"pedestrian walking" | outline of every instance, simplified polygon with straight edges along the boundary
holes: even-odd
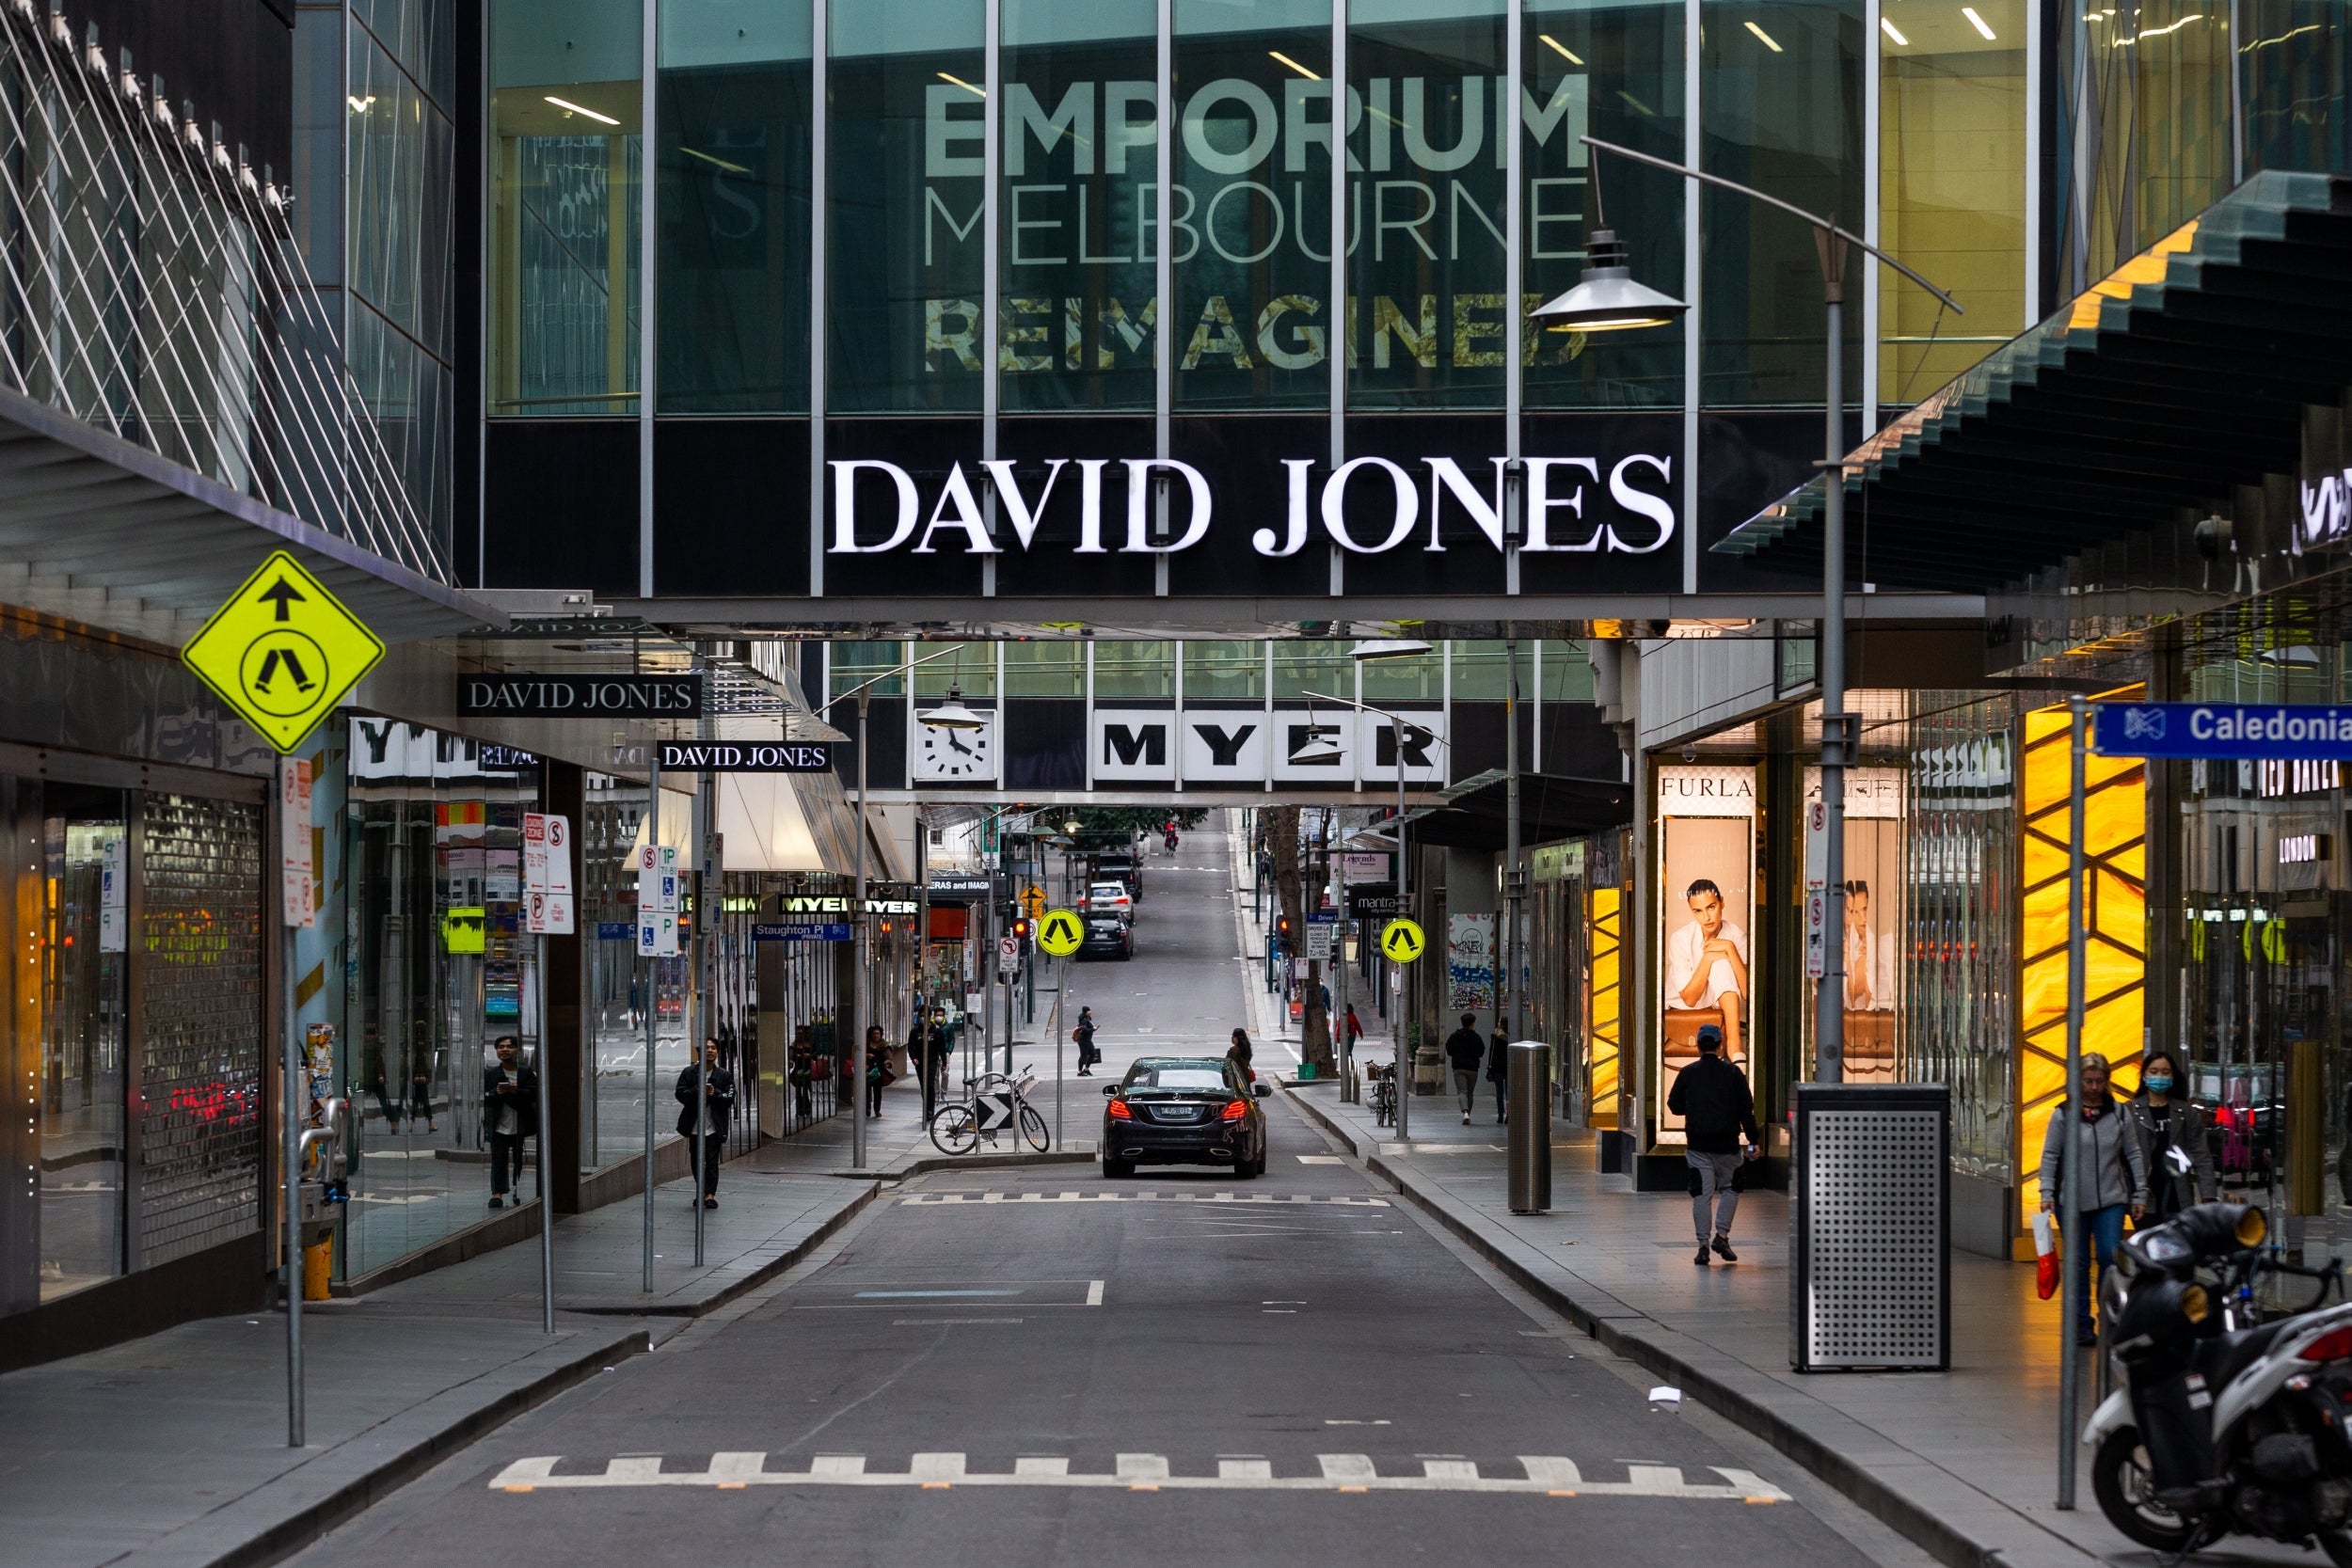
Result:
[[[1762,1152],[1751,1090],[1745,1073],[1723,1055],[1724,1033],[1719,1023],[1701,1024],[1695,1037],[1699,1058],[1677,1074],[1666,1107],[1683,1118],[1697,1249],[1693,1263],[1704,1268],[1710,1263],[1710,1252],[1729,1263],[1739,1260],[1729,1239],[1738,1205],[1742,1159],[1741,1139],[1745,1139],[1744,1160],[1754,1160]]]
[[[2122,1237],[2126,1210],[2136,1221],[2144,1215],[2149,1195],[2148,1171],[2139,1136],[2111,1093],[2109,1062],[2101,1052],[2084,1052],[2079,1063],[2080,1106],[2061,1103],[2049,1117],[2040,1167],[2041,1207],[2044,1212],[2058,1212],[2069,1158],[2081,1161],[2080,1204],[2083,1234],[2064,1239],[2082,1281],[2081,1305],[2074,1329],[2079,1345],[2097,1345],[2091,1269],[2095,1259],[2102,1282]]]
[[[866,1110],[869,1118],[878,1118],[882,1113],[882,1090],[895,1079],[888,1066],[886,1035],[878,1023],[868,1027],[866,1046]]]
[[[496,1060],[485,1068],[483,1102],[484,1126],[490,1155],[491,1187],[488,1208],[503,1209],[507,1193],[513,1192],[517,1207],[522,1202],[520,1190],[525,1141],[535,1128],[537,1080],[535,1069],[520,1063],[519,1040],[514,1035],[501,1035],[494,1043]]]
[[[692,1139],[697,1133],[697,1087],[701,1087],[699,1126],[702,1141],[701,1201],[706,1209],[715,1209],[718,1171],[723,1157],[728,1124],[736,1098],[735,1075],[720,1065],[717,1040],[708,1038],[702,1064],[690,1063],[680,1073],[674,1095],[682,1107],[675,1129],[681,1137]]]
[[[2141,1062],[2141,1091],[2124,1102],[2123,1110],[2138,1142],[2149,1187],[2144,1224],[2153,1225],[2167,1222],[2185,1208],[2216,1197],[2217,1180],[2209,1135],[2209,1120],[2202,1109],[2173,1093],[2180,1083],[2176,1065],[2168,1052],[2157,1050]]]
[[[1475,1015],[1464,1013],[1459,1026],[1444,1042],[1444,1051],[1451,1069],[1454,1085],[1459,1101],[1463,1125],[1470,1123],[1477,1089],[1478,1077],[1486,1053],[1486,1042],[1475,1028]]]
[[[1251,1065],[1253,1051],[1250,1040],[1245,1030],[1237,1027],[1232,1031],[1227,1059],[1235,1066],[1243,1082],[1254,1085],[1257,1077]]]
[[[1348,1053],[1353,1055],[1356,1046],[1361,1041],[1364,1032],[1352,1003],[1345,1007],[1343,1024],[1343,1037]]]
[[[1078,1050],[1077,1076],[1092,1076],[1092,1065],[1101,1058],[1096,1046],[1096,1028],[1090,1006],[1082,1006],[1077,1022],[1073,1030],[1073,1039]]]
[[[1497,1120],[1500,1125],[1507,1120],[1508,1043],[1502,1031],[1499,1026],[1490,1037],[1485,1062],[1485,1075],[1492,1085],[1497,1106]]]
[[[817,1053],[809,1026],[803,1023],[797,1027],[788,1050],[787,1064],[787,1080],[793,1090],[797,1123],[805,1127],[813,1118],[813,1096]]]

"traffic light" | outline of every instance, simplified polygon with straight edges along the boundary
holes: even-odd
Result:
[[[1031,923],[1026,917],[1014,919],[1012,926],[1012,933],[1015,938],[1025,942],[1031,935]]]
[[[1286,915],[1277,917],[1276,931],[1278,940],[1286,950],[1291,943],[1292,923]]]

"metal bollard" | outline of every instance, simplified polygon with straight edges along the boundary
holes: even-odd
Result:
[[[1507,1186],[1509,1210],[1516,1214],[1548,1212],[1551,1205],[1551,1184],[1549,1047],[1543,1042],[1526,1041],[1511,1043],[1507,1051]]]

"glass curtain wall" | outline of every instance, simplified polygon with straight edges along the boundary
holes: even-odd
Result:
[[[584,986],[580,1164],[588,1171],[643,1153],[644,1140],[646,962],[637,956],[634,938],[637,881],[634,858],[647,811],[647,784],[592,772],[585,778],[583,819],[575,838],[580,849],[579,927],[582,941]],[[656,1136],[668,1135],[673,1123],[657,1103]]]
[[[484,1120],[485,1078],[498,1036],[517,1035],[527,1062],[537,1058],[539,1036],[532,943],[520,931],[521,817],[539,801],[538,771],[485,768],[474,743],[413,725],[355,721],[344,856],[355,976],[347,986],[341,1031],[342,1088],[354,1104],[355,1142],[348,1222],[342,1227],[341,1266],[345,1277],[358,1276],[485,1218],[494,1195]]]
[[[1007,410],[1149,409],[1154,404],[1156,113],[1156,8],[1152,0],[1003,0],[1000,63],[1005,79],[999,175],[999,405]]]
[[[2059,28],[2062,115],[2072,144],[2065,251],[2075,268],[2071,287],[2080,289],[2184,224],[2226,192],[2233,182],[2231,8],[2187,0],[2087,0],[2072,24]]]
[[[1863,212],[1863,81],[1870,51],[1860,0],[1705,0],[1701,85],[1702,158],[1708,169],[1852,227]],[[1704,279],[1702,405],[1819,407],[1825,391],[1823,290],[1812,228],[1736,193],[1709,187],[1701,193]],[[1848,309],[1846,388],[1850,397],[1860,394],[1860,311]],[[1849,302],[1858,301],[1860,272],[1849,267]]]
[[[1986,0],[1963,8],[1936,0],[1883,0],[1880,40],[1880,245],[1961,300],[1967,313],[1959,318],[1901,274],[1868,263],[1881,292],[1879,403],[1885,407],[1907,407],[1939,388],[2025,325],[2025,132],[2027,114],[2025,0]]]
[[[829,407],[839,413],[912,413],[981,409],[985,342],[985,9],[982,0],[865,0],[831,8],[827,263],[831,289],[827,375]]]
[[[813,12],[807,0],[755,7],[733,0],[659,0],[657,267],[659,337],[658,408],[662,413],[805,412],[808,408],[810,322],[806,274],[812,240]]]
[[[489,413],[494,416],[614,415],[638,412],[641,227],[643,16],[639,0],[497,0],[490,8],[489,45],[491,148],[488,317]]]
[[[128,845],[124,792],[50,782],[40,786],[44,924],[39,952],[40,1050],[38,1092],[40,1140],[39,1295],[45,1302],[119,1275],[126,1270],[126,1065],[128,983],[127,924]]]
[[[2352,115],[2347,115],[2347,89],[2352,87],[2352,22],[2340,0],[2239,0],[2238,58],[2247,172],[2273,168],[2342,173],[2352,169]]]
[[[1330,351],[1340,313],[1331,304],[1331,23],[1328,0],[1175,0],[1174,84],[1183,108],[1174,150],[1175,399],[1186,410],[1328,407]],[[1349,92],[1351,124],[1362,115],[1360,92]]]
[[[1585,256],[1585,234],[1612,213],[1635,277],[1677,297],[1685,297],[1681,178],[1606,153],[1595,168],[1578,139],[1583,134],[1680,163],[1684,153],[1684,7],[1677,0],[1610,6],[1582,0],[1531,0],[1525,8],[1523,52],[1523,309],[1555,296],[1577,283]],[[1683,326],[1597,334],[1547,331],[1531,325],[1523,342],[1525,403],[1528,407],[1676,407],[1682,402]]]

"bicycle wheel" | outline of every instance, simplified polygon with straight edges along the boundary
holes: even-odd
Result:
[[[1019,1115],[1019,1127],[1021,1134],[1032,1149],[1038,1152],[1045,1152],[1051,1146],[1050,1132],[1041,1115],[1025,1102],[1021,1105]]]
[[[940,1107],[931,1119],[929,1130],[930,1140],[944,1152],[952,1156],[967,1155],[977,1150],[979,1135],[977,1118],[971,1105],[966,1102]]]

